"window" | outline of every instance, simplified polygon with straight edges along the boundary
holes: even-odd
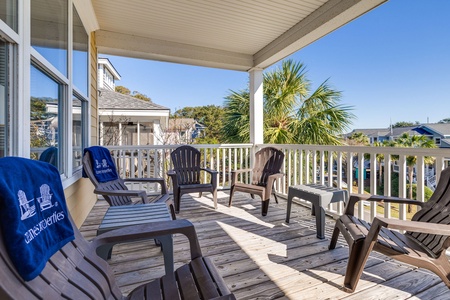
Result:
[[[9,112],[8,89],[8,51],[8,46],[5,42],[0,40],[0,157],[5,157],[8,153],[8,123]]]
[[[437,137],[435,139],[435,144],[439,146],[441,143],[441,138]]]
[[[71,0],[33,0],[29,1],[7,0],[0,0],[0,156],[13,155],[46,161],[56,166],[61,174],[65,184],[70,185],[81,176],[81,152],[89,140],[89,76],[90,44],[89,33],[75,7],[83,2]],[[24,25],[17,30],[19,23]]]
[[[42,160],[51,163],[57,167],[61,173],[62,166],[59,160],[61,149],[60,132],[64,132],[60,125],[63,123],[60,117],[60,113],[62,101],[62,86],[48,75],[33,65],[31,66],[30,113],[30,158],[37,160]]]
[[[82,93],[88,97],[88,36],[79,16],[74,6],[73,8],[73,64],[73,83],[76,88]]]
[[[17,21],[18,19],[17,0],[0,0],[0,19],[4,21],[7,25],[17,32]]]
[[[55,67],[65,76],[67,76],[68,54],[68,0],[31,0],[31,45],[49,62]]]
[[[73,155],[72,159],[73,173],[82,167],[82,160],[83,150],[87,144],[87,128],[86,124],[87,112],[87,102],[80,99],[83,99],[74,95],[72,105],[72,149],[73,149],[72,153]]]

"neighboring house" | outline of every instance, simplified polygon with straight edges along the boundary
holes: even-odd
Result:
[[[192,144],[196,137],[200,137],[203,135],[206,128],[203,124],[198,123],[195,119],[191,118],[173,118],[169,120],[168,128],[165,133],[165,144]]]
[[[127,95],[115,92],[115,81],[120,79],[120,75],[108,59],[104,58],[99,58],[98,63],[98,76],[99,96],[98,100],[99,112],[99,145],[155,145],[162,144],[161,127],[167,127],[170,113],[170,109],[152,102],[143,100]]]
[[[98,88],[101,89],[105,89],[113,91],[115,91],[115,81],[121,79],[120,75],[111,63],[108,58],[99,58],[98,61]]]
[[[407,133],[410,135],[416,135],[421,134],[414,130],[418,126],[411,126],[407,127],[386,128],[368,129],[355,129],[349,133],[345,134],[343,138],[347,138],[351,136],[355,133],[362,133],[368,137],[371,145],[376,142],[380,142],[381,143],[385,141],[394,141],[399,138],[402,134]]]
[[[344,136],[344,137],[348,137],[355,133],[360,132],[369,137],[370,145],[377,141],[381,142],[386,141],[395,141],[400,136],[405,133],[412,135],[422,135],[426,136],[434,141],[437,147],[442,148],[450,148],[450,124],[444,123],[443,124],[438,123],[434,124],[423,124],[407,127],[400,127],[389,129],[356,129]],[[433,190],[436,185],[436,179],[434,166],[430,165],[425,170],[425,181],[427,186]],[[399,172],[399,168],[398,161],[394,160],[392,163],[392,170],[395,172]],[[365,161],[365,169],[369,169],[370,165],[369,161]],[[356,168],[358,167],[357,161],[353,163]],[[414,167],[414,174],[416,172]],[[413,179],[415,181],[415,174]]]
[[[435,124],[424,124],[417,126],[417,127],[413,129],[420,134],[425,135],[429,137],[435,141],[436,145],[440,148],[450,148],[450,124],[448,123],[437,123]]]
[[[161,127],[167,127],[167,125],[170,113],[170,109],[152,102],[143,100],[127,95],[108,90],[102,89],[99,92],[99,145],[155,145],[162,144],[161,131]]]
[[[402,134],[407,133],[410,135],[424,135],[435,141],[437,147],[442,148],[450,148],[450,124],[446,123],[436,123],[434,124],[422,124],[413,126],[382,129],[355,129],[351,132],[344,135],[344,138],[348,138],[355,133],[362,133],[369,137],[370,144],[373,144],[375,142],[394,141],[399,138]]]

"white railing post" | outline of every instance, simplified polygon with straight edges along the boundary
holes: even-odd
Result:
[[[389,197],[390,195],[391,197],[391,156],[388,154],[384,154],[384,183],[383,181],[384,187],[384,195]],[[384,217],[389,218],[391,217],[391,204],[389,203],[384,203]]]
[[[379,147],[340,146],[298,145],[277,145],[285,152],[285,160],[282,166],[285,177],[277,182],[277,192],[286,195],[289,186],[298,184],[321,183],[332,187],[334,175],[333,169],[336,164],[337,188],[344,188],[345,179],[349,193],[353,193],[353,154],[358,155],[358,188],[357,193],[364,193],[364,155],[370,155],[370,193],[377,193],[378,178],[377,173],[377,155],[384,154],[384,170],[383,183],[385,196],[391,196],[393,174],[391,168],[393,162],[392,157],[399,157],[399,165],[393,172],[398,172],[399,182],[398,193],[399,197],[408,197],[406,186],[407,180],[406,157],[411,156],[416,156],[417,199],[425,202],[425,177],[439,177],[442,170],[448,163],[450,156],[450,149],[434,149]],[[111,146],[110,148],[120,176],[124,178],[128,176],[133,177],[142,176],[166,178],[166,167],[171,167],[170,157],[166,156],[177,145],[154,145],[150,146]],[[209,161],[209,167],[218,171],[222,178],[219,183],[219,188],[230,186],[226,175],[236,168],[251,168],[250,160],[253,156],[256,149],[264,145],[242,144],[223,144],[221,145],[193,145],[203,152],[203,162],[206,166]],[[358,216],[364,218],[376,216],[376,206],[371,204],[367,209],[361,203],[358,207]],[[428,156],[435,158],[435,167],[425,172],[425,159]],[[399,219],[406,219],[406,205],[400,205],[399,212]],[[342,203],[337,206],[331,206],[328,211],[343,213]],[[385,202],[384,217],[391,217],[391,206]],[[346,163],[346,179],[343,175],[344,159]],[[242,178],[247,183],[251,180],[247,175]],[[328,170],[328,182],[325,183],[326,170]],[[150,190],[158,185],[149,185]]]
[[[370,192],[373,196],[377,194],[377,155],[376,153],[371,153],[370,156]],[[376,217],[377,213],[377,203],[371,200],[370,205],[370,219],[371,221]]]
[[[406,198],[406,171],[407,167],[406,162],[406,158],[404,154],[399,156],[399,197],[404,198]],[[399,219],[402,220],[406,220],[406,209],[405,204],[399,204]]]

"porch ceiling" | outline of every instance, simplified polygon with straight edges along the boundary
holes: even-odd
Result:
[[[210,0],[182,1],[138,0],[97,0],[92,3],[99,27],[96,33],[96,41],[100,53],[220,68],[247,71],[252,68],[265,68],[293,53],[377,6],[388,0],[299,0],[295,1],[271,0]]]

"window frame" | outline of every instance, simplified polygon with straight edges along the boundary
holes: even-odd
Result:
[[[63,119],[58,123],[63,127],[57,131],[60,136],[61,149],[60,160],[62,165],[61,176],[64,189],[77,181],[81,178],[81,167],[73,168],[72,163],[72,129],[73,123],[72,116],[73,96],[78,95],[79,100],[83,99],[85,117],[83,121],[83,139],[86,147],[90,143],[91,103],[91,50],[91,31],[95,29],[86,16],[86,11],[83,7],[83,3],[79,0],[67,0],[68,21],[67,32],[68,38],[67,65],[67,76],[62,74],[35,49],[31,45],[31,17],[31,1],[18,1],[18,28],[17,32],[8,26],[4,21],[0,19],[0,36],[10,45],[9,68],[9,98],[9,120],[8,124],[9,146],[7,155],[26,157],[30,157],[30,110],[31,88],[30,73],[32,64],[60,84],[62,101],[61,102],[61,115]],[[86,33],[88,41],[87,54],[87,95],[74,86],[72,69],[73,57],[73,12],[76,8]]]

